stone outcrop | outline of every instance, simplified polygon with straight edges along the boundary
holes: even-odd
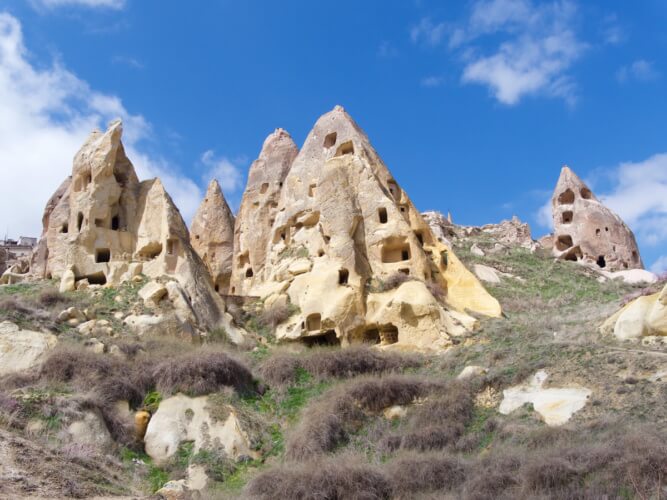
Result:
[[[235,254],[230,292],[233,295],[247,295],[255,282],[260,282],[254,276],[262,276],[265,270],[267,251],[273,237],[272,229],[278,212],[278,205],[286,176],[298,152],[298,148],[288,133],[282,129],[276,129],[264,142],[259,156],[250,167],[247,184],[236,219],[234,243]]]
[[[643,268],[642,262],[634,235],[621,218],[600,202],[582,180],[569,168],[569,167],[564,166],[562,170],[552,198],[552,214],[554,226],[553,253],[559,259],[577,261],[611,271],[617,270]]]
[[[0,325],[0,376],[12,373],[20,372],[40,365],[44,358],[46,353],[56,346],[57,342],[57,337],[53,334],[19,329],[18,325],[8,322],[2,322]]]
[[[451,337],[471,328],[476,322],[464,312],[471,311],[493,316],[500,315],[500,305],[463,265],[449,247],[438,240],[372,147],[366,135],[340,106],[318,120],[292,164],[288,166],[295,149],[285,132],[278,131],[266,141],[249,187],[253,197],[247,194],[236,227],[239,243],[235,248],[232,292],[263,297],[265,306],[290,302],[298,312],[277,328],[277,338],[344,344],[366,342],[390,345],[440,348],[451,344]],[[254,201],[263,191],[272,201],[261,217],[253,219],[242,210],[263,209],[263,201]],[[383,283],[401,272],[414,279],[388,291]],[[248,227],[264,236],[248,240]],[[251,258],[251,252],[266,243],[256,256]],[[271,144],[282,142],[280,152]],[[255,229],[250,221],[257,221],[259,228]]]
[[[158,409],[149,422],[144,439],[146,453],[158,464],[165,462],[176,453],[181,443],[185,441],[194,441],[194,453],[202,449],[211,450],[222,449],[229,458],[235,460],[245,457],[258,459],[258,454],[251,449],[250,438],[244,429],[233,407],[229,406],[210,411],[213,404],[207,396],[192,398],[179,394],[161,402]],[[223,420],[215,417],[221,412],[227,414]]]
[[[74,158],[71,181],[62,184],[46,206],[44,218],[45,226],[39,248],[42,256],[34,259],[37,264],[34,272],[48,278],[60,279],[67,290],[72,289],[72,276],[75,282],[86,280],[91,285],[118,284],[141,273],[152,278],[164,276],[172,279],[169,299],[178,301],[183,331],[192,335],[222,327],[239,337],[239,331],[231,324],[231,316],[224,314],[224,302],[214,290],[210,276],[204,264],[190,244],[189,232],[178,210],[158,178],[139,182],[132,164],[126,155],[121,141],[122,125],[120,121],[112,122],[106,132],[94,131]]]
[[[661,292],[639,297],[628,303],[605,322],[600,329],[603,334],[612,334],[617,338],[621,340],[639,339],[643,337],[654,336],[667,336],[667,284]]]
[[[234,217],[224,197],[218,181],[214,179],[210,182],[204,199],[199,207],[191,225],[190,232],[191,244],[202,259],[210,273],[214,284],[215,290],[223,294],[227,294],[229,288],[232,268],[234,237]]]
[[[422,212],[422,216],[438,239],[448,245],[455,243],[470,237],[484,235],[489,237],[494,243],[510,247],[521,247],[533,251],[537,245],[532,238],[530,226],[520,220],[515,216],[508,220],[504,220],[496,224],[487,224],[483,226],[462,226],[453,223],[450,218],[437,211]]]
[[[546,372],[541,370],[536,373],[531,379],[524,384],[507,389],[503,391],[503,399],[498,410],[502,414],[508,414],[527,403],[531,403],[537,413],[541,415],[548,426],[558,426],[567,422],[573,414],[582,409],[588,401],[592,393],[590,389],[579,387],[545,388],[543,386],[548,376]]]

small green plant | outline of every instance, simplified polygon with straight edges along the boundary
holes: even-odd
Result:
[[[149,391],[144,398],[143,405],[147,410],[153,413],[158,409],[159,405],[163,399],[161,393],[154,391]]]
[[[211,343],[228,344],[230,343],[228,335],[226,329],[223,327],[219,327],[210,331],[206,337],[206,342]]]

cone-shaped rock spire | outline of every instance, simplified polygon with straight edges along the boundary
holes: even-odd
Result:
[[[235,253],[230,293],[238,295],[247,293],[253,281],[253,276],[264,272],[266,254],[271,235],[271,229],[276,216],[277,208],[285,177],[298,153],[298,148],[288,133],[280,127],[266,138],[259,156],[251,165],[247,184],[236,220],[234,245]]]
[[[216,291],[223,294],[228,292],[232,268],[234,233],[234,217],[227,203],[217,180],[213,179],[209,184],[205,197],[198,209],[191,226],[190,237],[192,246],[202,259],[211,274]]]
[[[410,344],[426,348],[439,348],[451,344],[450,336],[462,333],[475,320],[459,312],[468,309],[491,315],[500,315],[500,307],[449,249],[433,237],[430,229],[374,150],[365,134],[342,107],[338,106],[317,121],[284,179],[279,200],[275,208],[263,267],[235,273],[234,278],[248,294],[266,297],[265,305],[290,302],[300,311],[277,329],[279,338],[303,338],[310,342],[369,342]],[[396,281],[397,274],[413,280],[390,292],[381,293],[388,288],[384,281]],[[248,263],[248,255],[237,250],[235,261]],[[446,306],[437,301],[442,292]]]
[[[585,183],[567,166],[563,166],[552,199],[552,212],[554,227],[554,255],[565,260],[579,261],[612,271],[626,269],[643,268],[642,262],[634,235],[621,218],[600,202]]]

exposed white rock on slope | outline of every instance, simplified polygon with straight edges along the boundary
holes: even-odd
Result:
[[[508,414],[528,403],[532,403],[534,408],[542,417],[548,426],[557,426],[566,423],[572,416],[576,412],[583,408],[591,395],[592,391],[586,388],[579,387],[559,388],[542,388],[548,376],[546,372],[541,370],[536,373],[528,382],[503,391],[503,398],[498,411],[503,414]]]
[[[16,325],[10,322],[4,322],[0,323],[0,375],[22,371],[38,365],[42,360],[45,354],[57,344],[57,337],[52,334],[26,330],[22,330]]]

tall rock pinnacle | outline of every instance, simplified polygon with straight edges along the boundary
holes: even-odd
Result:
[[[642,262],[634,235],[621,218],[600,202],[584,182],[567,165],[563,167],[552,198],[552,214],[554,226],[554,255],[560,259],[578,261],[612,271],[617,270],[643,268]]]
[[[217,180],[213,179],[209,184],[205,197],[198,209],[191,226],[190,237],[192,246],[202,259],[211,274],[216,291],[223,294],[228,292],[232,268],[234,236],[234,217],[227,203]]]

